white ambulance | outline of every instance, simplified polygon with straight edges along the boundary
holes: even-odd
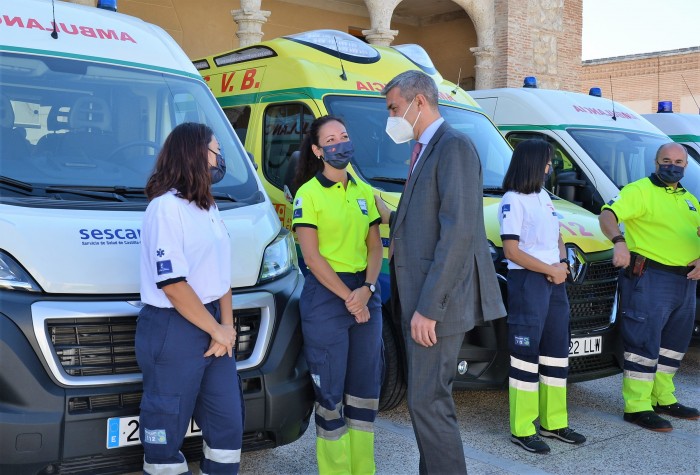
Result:
[[[700,163],[700,114],[673,113],[672,105],[672,101],[659,101],[657,113],[653,114],[642,114],[642,116],[657,127],[674,141],[682,144],[686,149],[690,157]]]
[[[227,175],[212,190],[231,237],[234,317],[238,328],[237,359],[246,405],[244,449],[272,447],[296,440],[306,429],[311,412],[312,390],[301,348],[298,301],[303,281],[296,262],[294,241],[287,230],[283,228],[246,153],[208,87],[179,46],[159,27],[111,11],[50,0],[0,0],[0,473],[90,473],[140,468],[143,455],[137,435],[141,379],[134,352],[134,332],[139,308],[139,264],[140,226],[147,202],[143,189],[164,139],[176,125],[187,120],[205,123],[214,129],[227,163]],[[194,458],[201,449],[201,437],[188,438],[182,450]]]
[[[537,88],[535,78],[527,77],[523,88],[508,88],[470,91],[469,93],[489,115],[512,145],[529,138],[541,138],[553,144],[556,152],[555,169],[548,187],[555,194],[598,214],[603,204],[615,197],[624,185],[649,175],[653,171],[655,154],[660,145],[670,141],[669,137],[634,111],[609,99],[598,96],[601,92],[597,87],[588,95],[578,93]],[[700,196],[700,164],[693,161],[688,166],[682,184],[696,196]]]
[[[654,171],[655,155],[660,145],[672,141],[667,135],[634,111],[609,99],[601,97],[599,88],[592,88],[589,95],[564,91],[537,89],[535,77],[526,77],[523,88],[510,88],[470,91],[471,95],[492,119],[512,145],[526,139],[539,138],[549,141],[555,148],[554,172],[547,186],[554,194],[598,214],[603,204],[613,199],[626,184],[650,175]],[[700,196],[700,162],[690,159],[681,184],[696,196]],[[700,287],[693,336],[700,339]]]

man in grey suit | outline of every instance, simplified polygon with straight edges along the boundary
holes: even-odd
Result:
[[[411,171],[396,212],[390,215],[384,203],[378,203],[385,222],[390,220],[393,255],[391,262],[394,292],[391,299],[400,303],[401,325],[405,339],[408,375],[408,405],[420,453],[419,474],[465,474],[467,469],[452,394],[452,383],[456,373],[459,351],[465,333],[481,322],[503,317],[505,312],[484,228],[481,166],[476,149],[469,138],[448,125],[438,111],[438,88],[430,76],[412,69],[400,74],[390,81],[383,90],[390,116],[387,123],[387,132],[397,144],[413,139],[418,142],[411,157]]]

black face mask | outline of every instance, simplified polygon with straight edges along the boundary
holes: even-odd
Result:
[[[322,147],[324,153],[323,158],[331,167],[338,169],[345,169],[349,163],[354,154],[354,150],[352,142],[348,140],[348,141]]]
[[[656,173],[657,177],[665,183],[671,184],[679,182],[683,177],[685,168],[674,164],[658,164],[658,170]]]
[[[214,152],[216,156],[217,166],[211,166],[209,170],[210,171],[211,183],[215,184],[219,182],[224,178],[226,171],[226,164],[224,159],[222,155],[213,151],[214,150],[209,149],[213,154]]]

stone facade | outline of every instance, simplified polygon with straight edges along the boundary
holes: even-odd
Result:
[[[589,87],[600,87],[604,97],[614,97],[615,101],[622,103],[639,113],[656,113],[658,101],[672,100],[674,112],[699,114],[700,94],[700,46],[691,48],[594,60],[583,61],[581,92],[588,93]]]

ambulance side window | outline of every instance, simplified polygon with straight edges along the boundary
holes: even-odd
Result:
[[[265,111],[264,118],[264,132],[262,166],[264,175],[269,182],[279,189],[283,189],[287,173],[291,163],[292,154],[299,149],[302,139],[314,117],[311,111],[304,104],[296,103],[270,105]],[[294,170],[289,170],[289,174],[293,175]]]
[[[551,177],[545,184],[545,188],[557,196],[587,209],[595,213],[599,212],[602,202],[599,194],[587,176],[556,140],[544,134],[525,132],[510,133],[506,137],[514,148],[521,141],[529,139],[538,139],[548,141],[554,148],[554,157],[552,161],[554,170]]]
[[[223,109],[224,112],[242,144],[245,145],[245,142],[251,114],[251,108],[248,106],[241,106],[237,107],[228,107]]]

